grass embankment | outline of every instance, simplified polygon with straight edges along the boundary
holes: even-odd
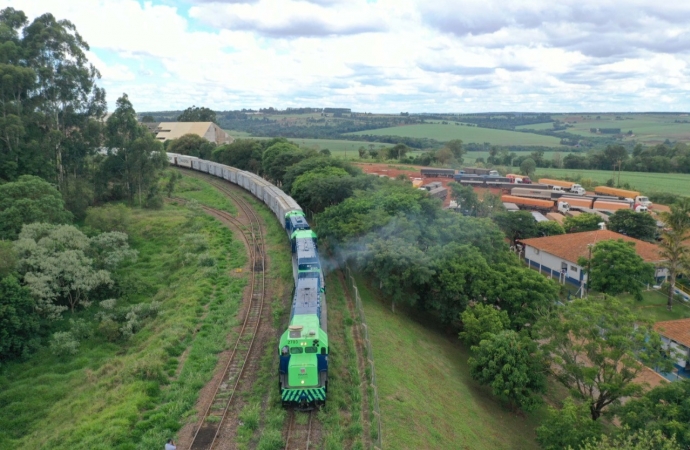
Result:
[[[345,133],[349,135],[389,135],[418,138],[428,138],[440,141],[448,141],[454,139],[460,139],[466,143],[488,143],[494,145],[533,145],[538,146],[561,147],[560,138],[530,133],[470,126],[457,125],[453,124],[420,124],[376,129]]]
[[[471,379],[467,362],[470,353],[455,339],[418,323],[404,313],[392,313],[389,307],[379,300],[371,287],[359,276],[357,280],[364,307],[373,347],[382,419],[383,447],[393,449],[415,448],[420,449],[455,448],[478,449],[537,449],[534,431],[543,415],[543,408],[527,416],[511,413],[485,389]]]
[[[643,300],[639,301],[635,300],[632,295],[627,294],[619,296],[623,303],[629,308],[642,320],[648,320],[652,322],[674,320],[690,318],[690,306],[687,302],[675,300],[671,312],[667,308],[667,297],[663,291],[650,290],[642,292]]]
[[[79,353],[74,356],[55,357],[45,348],[27,361],[7,364],[0,373],[0,448],[103,449],[160,449],[167,438],[174,436],[187,416],[191,414],[200,389],[210,379],[217,362],[217,354],[226,348],[228,331],[236,325],[236,314],[246,282],[245,278],[227,277],[230,271],[247,263],[244,247],[234,239],[230,231],[213,218],[201,216],[191,219],[189,209],[169,204],[161,211],[134,210],[129,232],[132,246],[139,251],[139,260],[117,275],[127,294],[122,304],[161,301],[160,313],[127,341],[109,342],[97,332],[92,338],[83,341]],[[215,261],[213,266],[200,267],[196,258],[189,258],[180,247],[180,237],[186,233],[202,233],[207,241],[207,252]],[[97,305],[77,315],[92,321]]]
[[[204,205],[231,213],[236,215],[237,209],[231,200],[222,194],[210,184],[197,178],[187,176],[183,176],[177,183],[175,190],[175,194],[182,198],[189,200],[193,199]],[[184,174],[185,172],[177,172]]]

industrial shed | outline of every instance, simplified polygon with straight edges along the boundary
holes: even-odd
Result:
[[[557,278],[562,282],[568,282],[579,287],[586,282],[587,277],[582,271],[582,267],[576,263],[580,257],[589,257],[589,246],[601,241],[622,239],[627,242],[634,242],[636,251],[644,261],[652,263],[656,266],[663,261],[659,253],[659,249],[656,245],[636,239],[608,230],[598,230],[593,231],[527,239],[523,240],[525,261],[532,267],[547,275]],[[655,275],[657,279],[664,278],[667,274],[667,270],[657,267]]]
[[[156,139],[163,142],[167,140],[177,139],[187,134],[195,134],[217,144],[231,143],[235,140],[216,124],[212,122],[161,122],[156,129]]]

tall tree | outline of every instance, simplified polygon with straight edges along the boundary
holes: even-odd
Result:
[[[535,160],[532,158],[525,158],[520,165],[520,169],[522,174],[532,177],[534,176],[534,173],[537,166]]]
[[[510,319],[505,311],[501,311],[490,305],[485,305],[481,303],[477,303],[464,311],[461,315],[463,327],[463,331],[459,335],[460,339],[464,341],[466,345],[471,346],[477,345],[483,340],[490,339],[491,335],[499,333],[509,327],[510,323]]]
[[[136,113],[126,93],[117,100],[117,107],[106,123],[106,141],[108,148],[108,154],[101,168],[100,188],[103,193],[111,198],[125,198],[131,201],[137,198],[140,205],[145,205],[144,196],[149,199],[158,195],[156,191],[158,178],[167,164],[167,159],[161,143],[154,138],[146,129],[137,122]]]
[[[644,261],[635,250],[635,243],[619,240],[600,241],[593,247],[591,259],[581,258],[578,262],[587,273],[588,277],[587,283],[589,288],[606,294],[615,295],[625,292],[633,293],[636,298],[641,300],[641,290],[648,284],[652,282],[655,270],[653,265]]]
[[[668,310],[672,310],[676,279],[679,274],[685,274],[690,273],[690,247],[687,243],[690,238],[690,200],[686,199],[672,206],[670,212],[662,212],[660,215],[667,228],[661,232],[660,254],[665,260],[663,266],[668,270],[668,299],[667,306]]]
[[[200,107],[192,106],[183,111],[181,115],[177,117],[177,121],[182,122],[217,122],[216,113],[212,110],[205,107]]]
[[[507,399],[510,403],[527,411],[535,408],[541,401],[540,393],[546,392],[546,363],[535,342],[525,335],[521,335],[511,330],[506,330],[493,335],[480,342],[478,346],[472,347],[473,355],[468,361],[471,376],[481,383],[491,386],[494,395]]]
[[[556,380],[568,388],[572,396],[586,402],[593,420],[597,420],[605,408],[612,404],[617,404],[622,398],[639,395],[643,387],[634,381],[643,369],[643,364],[665,368],[669,365],[662,352],[663,345],[659,336],[648,324],[640,323],[638,317],[614,297],[603,299],[589,297],[572,301],[540,319],[535,328],[537,338],[543,343],[542,347],[549,357],[551,370]]]
[[[465,154],[465,150],[462,145],[463,144],[462,140],[458,139],[448,141],[444,146],[449,149],[455,159],[459,163],[463,163],[463,155]]]
[[[15,239],[24,224],[39,222],[59,224],[71,222],[72,214],[65,210],[62,195],[49,183],[38,177],[26,175],[20,177],[17,181],[0,185],[0,239]]]
[[[518,211],[514,212],[502,212],[494,215],[492,218],[510,241],[511,245],[515,245],[516,241],[519,240],[535,237],[539,235],[537,222],[533,216],[529,211]]]
[[[635,238],[647,241],[652,241],[655,239],[657,232],[656,220],[649,214],[643,213],[639,213],[629,209],[620,209],[610,216],[607,226],[609,230]]]
[[[40,175],[56,183],[61,190],[89,174],[88,159],[100,144],[99,120],[106,112],[105,92],[94,84],[100,74],[86,59],[85,52],[90,48],[77,32],[73,24],[66,20],[56,20],[50,13],[39,16],[30,25],[23,12],[6,7],[0,13],[0,32],[3,44],[0,53],[0,72],[3,81],[0,96],[0,178],[13,179],[20,174]]]

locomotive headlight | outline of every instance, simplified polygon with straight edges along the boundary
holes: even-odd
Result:
[[[301,380],[301,384],[304,384],[304,380]]]

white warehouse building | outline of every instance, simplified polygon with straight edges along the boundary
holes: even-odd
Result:
[[[667,270],[658,266],[663,260],[659,253],[659,248],[654,244],[646,242],[607,230],[592,231],[528,239],[523,240],[525,261],[533,268],[562,282],[568,282],[579,287],[585,283],[588,277],[583,272],[582,268],[577,262],[581,257],[589,258],[591,248],[600,241],[621,239],[627,242],[634,242],[636,251],[644,261],[652,263],[656,266],[655,276],[657,280],[667,277]]]

